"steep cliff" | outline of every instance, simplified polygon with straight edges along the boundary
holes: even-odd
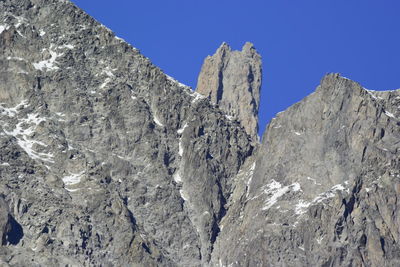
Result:
[[[400,217],[398,205],[400,178],[400,122],[400,91],[375,92],[364,89],[359,84],[335,74],[325,76],[314,93],[277,115],[268,126],[263,138],[263,142],[254,160],[241,170],[239,177],[242,182],[238,185],[228,206],[228,212],[221,224],[222,231],[215,246],[213,263],[228,266],[400,266],[399,229]]]
[[[157,266],[198,266],[209,262],[213,244],[219,231],[219,222],[225,213],[225,203],[232,189],[232,180],[247,157],[254,150],[250,139],[237,122],[228,120],[224,113],[212,106],[209,101],[165,74],[140,53],[68,1],[54,0],[0,1],[0,176],[2,180],[0,190],[8,207],[1,206],[0,229],[5,245],[0,250],[0,263],[15,266]],[[13,237],[9,235],[9,218],[15,218]],[[10,211],[9,216],[2,211]]]
[[[212,103],[216,104],[229,116],[239,121],[249,135],[256,139],[258,135],[258,114],[260,99],[260,93],[262,74],[261,57],[257,52],[252,44],[248,42],[243,46],[242,51],[232,51],[228,44],[224,43],[219,47],[213,56],[209,56],[205,59],[198,78],[197,92],[209,98]]]

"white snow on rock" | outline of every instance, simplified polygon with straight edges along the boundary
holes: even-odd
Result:
[[[25,119],[21,119],[17,124],[15,128],[11,131],[3,130],[8,135],[14,136],[17,140],[18,145],[33,159],[37,160],[41,160],[47,162],[54,163],[53,159],[53,155],[50,153],[44,153],[38,152],[33,149],[34,145],[38,145],[43,147],[47,147],[47,145],[39,141],[33,140],[31,138],[37,126],[41,122],[46,120],[44,118],[40,118],[38,114],[28,114],[28,117]],[[32,125],[28,127],[27,125]]]
[[[295,212],[298,216],[306,212],[307,208],[311,206],[321,202],[324,200],[334,197],[336,193],[336,191],[343,191],[347,189],[341,184],[337,184],[332,187],[332,188],[325,192],[321,193],[317,196],[310,202],[308,202],[302,199],[300,199],[298,203],[295,207]]]
[[[261,209],[263,210],[267,210],[273,206],[278,200],[281,197],[285,194],[290,191],[290,190],[289,186],[283,186],[278,182],[274,180],[272,180],[272,182],[263,187],[263,191],[267,196],[267,198],[265,202],[265,206]]]
[[[64,44],[64,45],[57,47],[60,49],[66,49],[64,48],[69,49],[71,50],[74,49],[74,46],[70,44]]]
[[[112,72],[117,70],[117,68],[113,69],[109,66],[107,66],[102,70],[101,74],[106,75],[107,77],[104,81],[100,86],[100,89],[102,89],[110,83],[115,77],[114,73]],[[104,62],[102,61],[99,63],[104,64]]]
[[[301,135],[301,133],[296,131],[294,131],[295,134],[299,136]]]
[[[166,74],[165,73],[167,80],[168,80],[175,84],[176,84],[181,87],[188,87],[188,86],[182,83],[181,83],[175,79],[170,76]]]
[[[184,149],[183,148],[182,142],[181,139],[180,137],[178,148],[178,152],[179,156],[181,156],[182,157]]]
[[[185,123],[182,128],[178,129],[177,132],[178,134],[182,134],[183,133],[185,129],[188,125],[189,124]]]
[[[290,192],[295,192],[302,191],[301,186],[298,182],[296,182],[287,186],[284,186],[278,182],[274,180],[272,180],[272,182],[263,187],[263,193],[267,195],[267,200],[266,198],[265,204],[262,210],[267,210],[271,208],[279,199],[287,193]]]
[[[250,190],[250,186],[253,176],[256,165],[256,162],[254,162],[250,168],[247,175],[248,179],[247,184],[246,183],[247,187],[246,198],[248,198]]]
[[[300,215],[306,212],[307,208],[312,204],[311,202],[307,202],[301,199],[295,207],[295,213],[298,215]]]
[[[189,199],[188,195],[186,193],[183,189],[179,189],[181,190],[179,191],[181,196],[184,201],[188,201]]]
[[[197,92],[193,92],[191,95],[195,97],[192,99],[192,103],[194,103],[201,99],[203,99],[206,97],[201,94]]]
[[[7,57],[7,60],[24,61],[27,61],[23,58],[19,57]]]
[[[81,182],[82,175],[84,174],[84,171],[83,171],[79,173],[70,173],[70,175],[63,177],[62,180],[63,181],[65,185],[73,185],[77,184]]]
[[[13,117],[19,113],[19,111],[18,111],[20,108],[29,106],[27,100],[23,100],[23,101],[14,107],[10,108],[3,107],[4,104],[2,103],[0,103],[0,115],[5,115],[9,117]]]
[[[163,127],[164,127],[164,126],[157,117],[157,116],[154,115],[153,118],[154,121],[158,126]]]
[[[233,121],[234,120],[234,116],[226,115],[225,116],[228,120]]]
[[[395,116],[391,113],[387,111],[384,111],[385,115],[389,116],[387,117],[395,118]]]
[[[107,86],[108,83],[112,81],[112,79],[108,77],[104,80],[104,82],[100,85],[100,89],[102,89],[106,86]]]
[[[180,175],[179,170],[174,174],[173,178],[176,183],[181,183],[182,181],[182,177]]]
[[[57,58],[62,56],[63,55],[62,53],[58,53],[52,49],[54,45],[52,44],[50,47],[49,52],[51,56],[49,59],[41,61],[36,63],[32,63],[35,69],[42,71],[44,70],[49,71],[57,70],[60,68],[56,65],[57,61],[56,60]]]
[[[9,26],[10,25],[0,25],[0,35],[4,30],[8,30]]]
[[[41,118],[38,113],[30,113],[24,118],[18,119],[14,129],[10,130],[3,129],[5,134],[15,137],[19,146],[33,159],[47,162],[54,163],[53,159],[53,155],[50,153],[44,153],[38,152],[34,150],[34,146],[38,146],[47,147],[47,145],[42,142],[31,139],[37,127],[41,122],[46,120],[45,118]],[[4,108],[0,103],[0,115],[4,115],[13,118],[19,113],[20,109],[24,107],[29,106],[27,101],[24,100],[13,108]]]

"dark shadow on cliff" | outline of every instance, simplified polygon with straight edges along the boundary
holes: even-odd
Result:
[[[23,237],[24,235],[22,226],[11,216],[9,216],[9,223],[11,227],[10,231],[7,234],[7,240],[9,244],[13,245],[17,245]]]

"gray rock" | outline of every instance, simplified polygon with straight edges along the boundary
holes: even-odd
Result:
[[[216,104],[229,116],[238,120],[250,136],[257,140],[258,132],[258,114],[260,99],[260,91],[262,75],[261,58],[251,43],[248,42],[243,46],[242,51],[232,51],[228,44],[224,43],[219,47],[213,56],[209,56],[205,59],[198,78],[197,91],[198,92],[208,97],[212,103]]]
[[[0,232],[2,239],[0,262],[2,266],[399,266],[400,254],[399,240],[400,146],[400,91],[374,92],[336,74],[326,75],[315,92],[276,116],[268,126],[261,144],[257,144],[255,120],[246,125],[244,115],[257,120],[254,108],[258,108],[261,69],[258,55],[248,43],[242,52],[231,52],[225,44],[218,50],[230,55],[230,62],[219,59],[224,77],[235,77],[222,84],[239,90],[228,93],[224,89],[220,102],[214,87],[206,85],[210,100],[166,75],[136,50],[68,1],[62,0],[0,0],[0,196]],[[218,77],[203,71],[204,83],[219,83]],[[233,113],[237,116],[237,120],[228,119]],[[238,102],[238,95],[248,100]],[[247,95],[249,83],[253,90]]]
[[[9,214],[8,207],[2,196],[0,196],[0,233],[1,243],[0,245],[6,245],[7,241],[7,236],[10,230]]]
[[[55,0],[0,1],[0,104],[0,175],[2,179],[0,190],[10,207],[10,211],[23,237],[1,249],[0,260],[12,266],[189,266],[206,265],[210,260],[214,242],[220,230],[218,225],[225,212],[225,204],[233,188],[233,179],[248,155],[252,154],[254,146],[246,133],[237,122],[228,120],[225,115],[205,98],[165,74],[140,53],[68,1]]]
[[[335,74],[325,76],[315,92],[276,116],[268,126],[256,156],[244,166],[238,179],[239,183],[228,206],[228,212],[222,222],[223,228],[214,247],[212,263],[230,266],[398,266],[400,258],[398,223],[399,216],[396,202],[399,192],[397,187],[400,181],[399,156],[399,117],[400,91],[375,92],[364,89],[359,84]]]

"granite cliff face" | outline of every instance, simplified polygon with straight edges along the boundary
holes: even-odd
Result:
[[[268,126],[261,144],[257,143],[257,115],[261,77],[260,57],[249,43],[241,51],[231,51],[224,43],[214,56],[206,60],[199,78],[198,93],[163,73],[138,51],[68,1],[62,0],[6,0],[0,3],[0,266],[396,266],[400,264],[398,197],[400,193],[400,121],[400,91],[374,92],[336,74],[327,75],[314,93],[276,116]]]
[[[219,223],[225,213],[225,204],[233,187],[233,178],[253,149],[249,138],[237,122],[228,120],[223,112],[211,105],[208,100],[166,75],[136,50],[69,2],[56,0],[0,1],[0,104],[0,176],[2,180],[0,191],[8,207],[9,217],[0,201],[1,216],[0,229],[5,245],[0,251],[1,264],[13,266],[177,266],[198,266],[206,264],[210,258],[213,244],[219,232]],[[14,241],[9,241],[10,229],[7,218],[15,218]]]
[[[205,59],[198,78],[197,92],[209,98],[211,102],[215,104],[230,117],[238,120],[244,128],[247,133],[255,139],[258,134],[258,114],[260,99],[260,93],[262,74],[261,61],[261,57],[257,52],[252,44],[248,42],[243,46],[242,51],[232,51],[228,44],[224,43],[219,47],[213,56],[209,56]]]
[[[233,266],[398,266],[400,262],[400,248],[398,244],[400,216],[398,206],[400,175],[400,144],[399,119],[400,91],[375,92],[364,89],[359,84],[335,74],[325,76],[315,92],[276,116],[268,126],[261,145],[251,164],[243,167],[238,184],[228,205],[228,211],[221,224],[222,231],[214,248],[212,263]]]

